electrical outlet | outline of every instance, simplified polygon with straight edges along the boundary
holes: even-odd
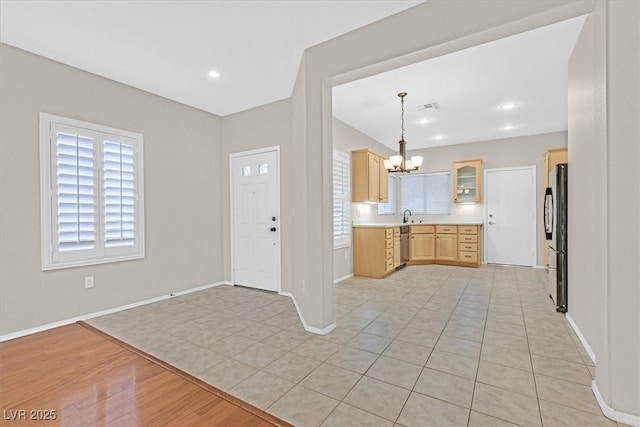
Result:
[[[94,286],[94,277],[92,276],[88,276],[86,277],[85,278],[85,289],[93,288]]]
[[[348,259],[349,255],[349,254],[346,250],[344,253],[345,259]]]

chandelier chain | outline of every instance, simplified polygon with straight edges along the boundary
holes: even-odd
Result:
[[[404,140],[405,131],[404,124],[404,96],[401,96],[401,140]]]

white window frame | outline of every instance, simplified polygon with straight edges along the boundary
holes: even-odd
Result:
[[[350,178],[351,174],[351,160],[349,154],[337,150],[333,150],[333,162],[334,166],[337,158],[346,166],[346,176],[343,176],[343,181],[346,185],[342,194],[336,195],[335,189],[335,185],[332,185],[333,193],[332,214],[334,204],[337,202],[343,203],[343,208],[346,215],[346,219],[347,223],[345,228],[346,232],[339,236],[335,236],[335,224],[333,224],[332,230],[334,230],[334,249],[346,248],[351,246],[351,228],[350,224],[351,210],[351,182]]]
[[[143,138],[142,134],[45,113],[40,113],[40,182],[42,271],[91,265],[145,258],[144,215],[144,171]],[[94,137],[94,177],[95,211],[95,241],[94,248],[69,251],[59,251],[57,240],[58,215],[57,204],[57,157],[55,129],[65,128],[79,130]],[[106,140],[110,142],[121,142],[134,145],[135,209],[135,236],[133,244],[125,246],[106,246],[104,233],[105,225],[104,204],[103,145]]]
[[[411,175],[407,175],[406,178],[409,178],[417,176],[421,176],[425,177],[425,186],[426,184],[426,177],[429,176],[446,175],[448,179],[447,180],[446,189],[448,192],[448,197],[446,198],[447,204],[447,212],[427,212],[427,201],[429,197],[429,192],[427,187],[425,187],[424,201],[425,201],[424,211],[420,211],[412,212],[413,215],[451,215],[451,173],[447,171],[445,172],[434,172]],[[400,191],[400,195],[399,202],[400,210],[406,209],[403,199],[404,195],[402,191],[402,181],[399,185]],[[406,177],[404,176],[400,176],[400,181]]]
[[[396,192],[396,175],[389,173],[388,176],[388,203],[377,203],[377,213],[379,216],[388,215],[396,215]],[[390,211],[387,210],[389,207]]]

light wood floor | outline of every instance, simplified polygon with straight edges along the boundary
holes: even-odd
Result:
[[[282,421],[178,370],[157,362],[153,358],[99,332],[87,325],[73,324],[10,341],[0,344],[0,424],[10,426],[30,425],[99,426],[256,426],[289,425]],[[31,417],[52,417],[53,413],[47,411],[55,411],[55,420],[36,420]]]

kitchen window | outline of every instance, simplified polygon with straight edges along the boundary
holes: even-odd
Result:
[[[42,269],[46,270],[144,258],[143,136],[141,134],[52,115],[41,112],[40,120],[41,216],[42,228]]]
[[[388,203],[378,203],[378,215],[395,215],[395,179],[395,175],[389,174],[388,179]]]
[[[350,218],[350,156],[347,154],[334,149],[333,156],[333,223],[334,249],[336,249],[350,246],[350,233],[351,229]]]
[[[401,212],[408,208],[414,216],[420,214],[433,215],[449,215],[451,204],[451,193],[450,172],[436,172],[438,173],[415,174],[400,177],[400,198]]]

